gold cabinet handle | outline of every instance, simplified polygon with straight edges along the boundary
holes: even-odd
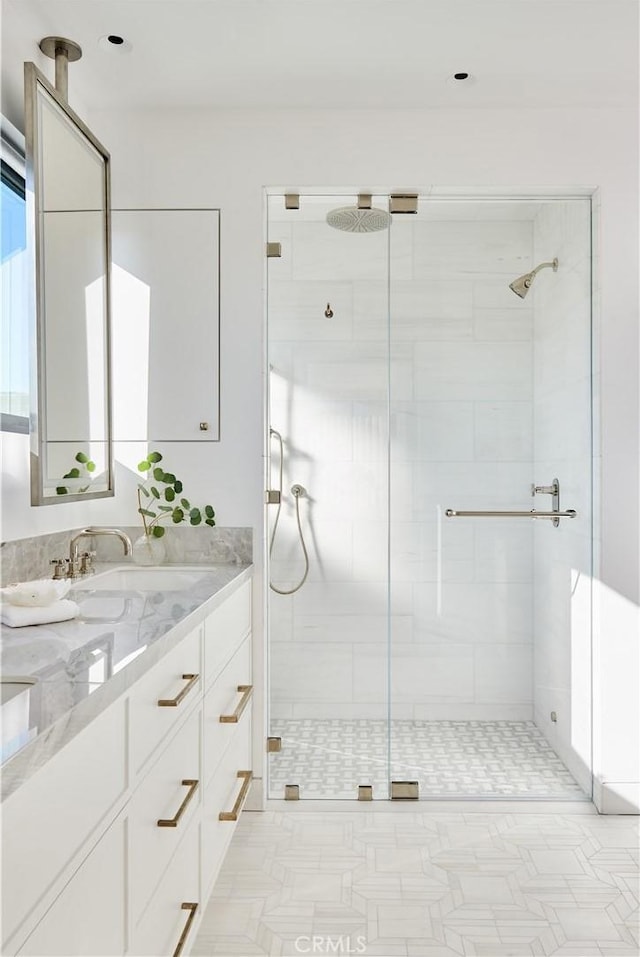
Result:
[[[187,786],[189,790],[174,817],[170,819],[160,819],[156,822],[158,827],[176,827],[185,812],[187,807],[199,785],[199,781],[194,779],[183,779],[180,785]]]
[[[157,703],[159,707],[177,707],[185,697],[199,680],[200,674],[183,674],[182,677],[187,683],[180,693],[175,698],[169,699],[159,699]]]
[[[243,783],[233,808],[231,812],[219,812],[219,821],[237,821],[239,815],[248,792],[252,778],[252,770],[238,771],[236,776],[240,779],[244,779]]]
[[[180,905],[182,910],[187,910],[190,912],[175,950],[172,957],[180,957],[182,951],[196,914],[198,907],[198,903],[192,902],[184,902]]]
[[[242,696],[234,712],[228,715],[220,715],[219,721],[222,723],[238,723],[238,722],[250,699],[253,691],[253,685],[237,685],[237,691],[242,694]]]

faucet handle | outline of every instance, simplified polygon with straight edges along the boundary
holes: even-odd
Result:
[[[94,573],[93,560],[96,555],[96,551],[86,551],[80,554],[80,560],[79,575],[86,575]]]
[[[69,567],[69,559],[65,558],[55,558],[50,560],[50,564],[54,566],[53,579],[56,580],[66,579],[68,577]]]

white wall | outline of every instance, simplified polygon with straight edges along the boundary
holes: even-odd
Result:
[[[362,188],[425,189],[431,184],[462,187],[599,186],[602,194],[600,224],[602,296],[601,390],[602,478],[602,538],[600,576],[609,591],[636,606],[638,599],[638,288],[638,118],[635,110],[556,110],[482,110],[283,112],[196,112],[102,113],[88,116],[93,130],[109,146],[113,161],[113,200],[115,206],[209,206],[222,208],[222,298],[221,321],[222,397],[220,445],[184,450],[195,482],[203,471],[215,476],[215,500],[222,524],[250,524],[262,534],[263,447],[264,185],[282,185],[303,190],[306,184]],[[600,673],[613,688],[618,678],[634,685],[628,692],[638,698],[637,673],[632,678],[627,664],[638,639],[632,628],[615,634],[622,654],[610,661],[607,632],[617,626],[605,605],[601,617],[603,666]],[[598,733],[605,743],[596,767],[602,780],[638,779],[632,760],[609,769],[606,742],[638,729],[621,728],[615,715],[608,716],[597,706]],[[68,527],[69,519],[55,508],[32,518],[24,486],[10,498],[13,538],[30,532],[41,520]],[[121,520],[118,499],[108,521]],[[121,510],[130,514],[128,497]],[[41,516],[56,511],[60,518]]]

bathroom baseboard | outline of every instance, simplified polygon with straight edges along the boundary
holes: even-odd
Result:
[[[593,801],[599,813],[612,815],[621,814],[640,814],[640,782],[605,782],[594,780]]]

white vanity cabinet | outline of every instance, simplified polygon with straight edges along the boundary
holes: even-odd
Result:
[[[124,953],[126,938],[126,885],[123,881],[126,863],[126,829],[124,816],[120,815],[112,824],[65,887],[17,953],[23,957],[68,957],[71,953],[88,957],[108,957]]]
[[[3,954],[78,957],[188,954],[251,782],[251,583],[248,579],[170,650],[3,803]]]

